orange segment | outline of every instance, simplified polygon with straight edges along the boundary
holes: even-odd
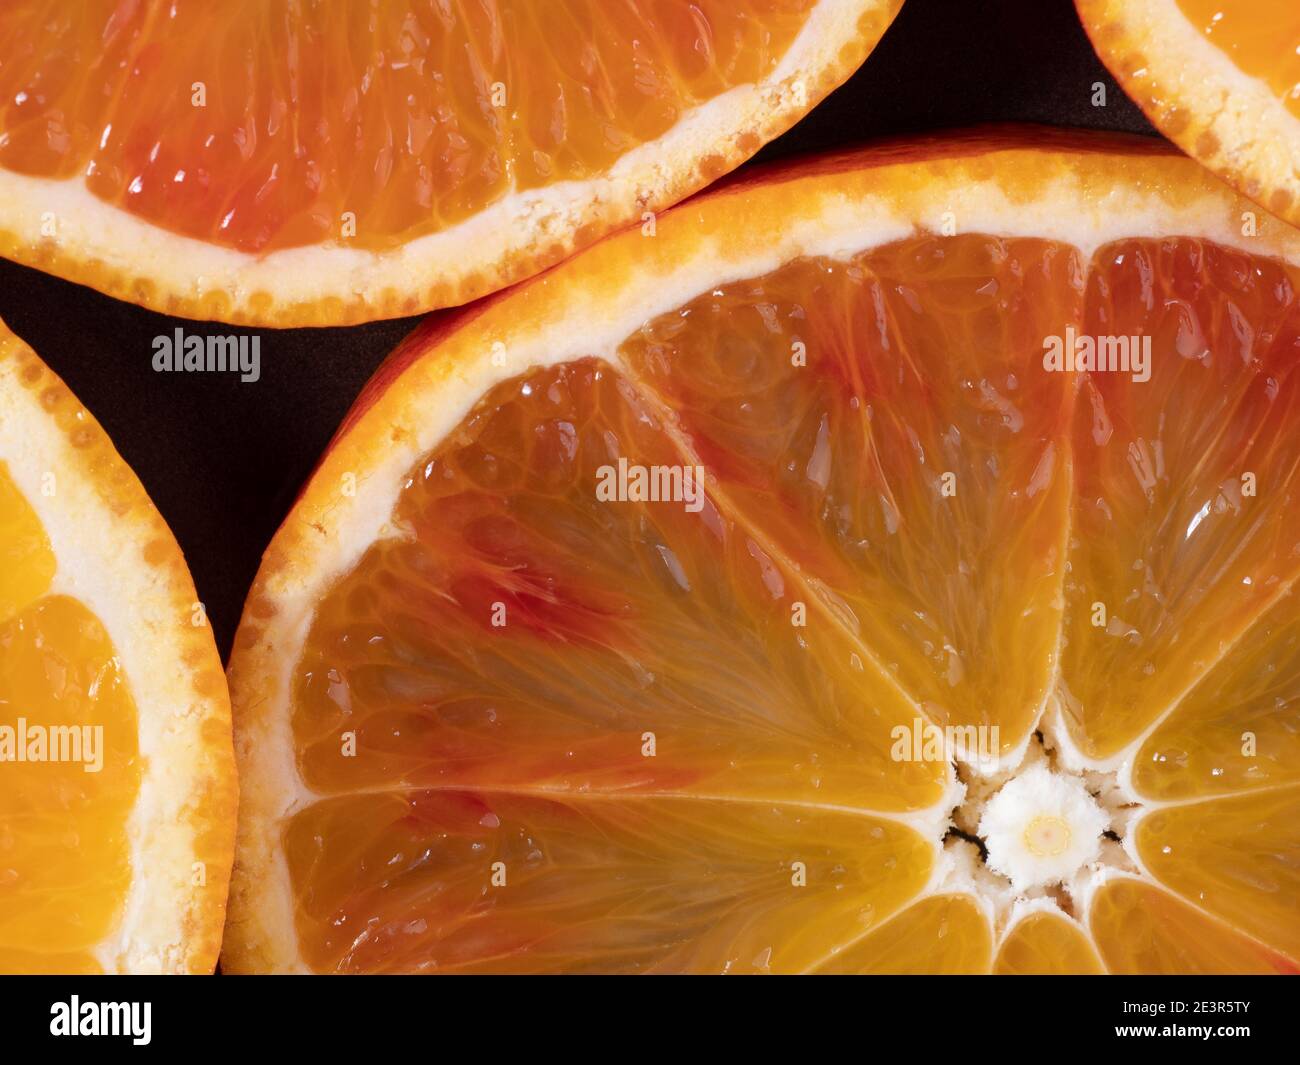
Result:
[[[1123,975],[1206,974],[1260,974],[1297,973],[1296,966],[1279,954],[1211,919],[1158,887],[1129,878],[1120,878],[1102,886],[1094,898],[1089,920],[1090,930],[1109,972]]]
[[[1220,799],[1157,810],[1138,822],[1137,847],[1145,865],[1164,884],[1206,910],[1256,938],[1300,960],[1300,875],[1294,858],[1300,845],[1300,790],[1294,787],[1234,798]]]
[[[967,895],[939,895],[914,904],[879,928],[839,951],[815,971],[828,974],[962,975],[987,973],[992,951],[992,936],[988,921],[976,902]]]
[[[283,325],[388,316],[466,301],[550,265],[576,246],[678,199],[730,169],[795,120],[856,67],[888,24],[902,0],[503,0],[306,4],[280,0],[226,3],[94,0],[71,11],[55,0],[18,0],[0,14],[0,170],[28,180],[0,184],[5,252],[158,307]],[[76,186],[76,205],[55,232],[30,230],[22,201],[50,214],[40,194],[57,182]],[[305,250],[274,267],[268,256],[291,249]],[[450,239],[414,249],[419,238],[439,235]]]
[[[1054,664],[1067,510],[1070,378],[1040,372],[1041,339],[1080,319],[1082,296],[1078,253],[1047,242],[962,236],[904,241],[845,262],[799,260],[776,274],[719,288],[646,325],[622,351],[634,371],[674,409],[703,462],[724,482],[723,493],[812,579],[855,637],[874,653],[933,720],[964,725],[997,724],[1003,750],[1020,743],[1046,697]]]
[[[147,4],[123,4],[115,0],[89,0],[74,7],[35,0],[15,0],[5,5],[0,23],[0,166],[21,173],[69,179],[83,173],[132,62],[135,40],[149,19]]]
[[[356,247],[381,249],[454,224],[507,193],[601,174],[627,151],[662,135],[692,106],[768,74],[801,29],[816,0],[701,0],[687,8],[674,0],[644,0],[614,5],[585,0],[507,0],[478,4],[310,5],[258,2],[219,6],[191,2],[127,5],[103,0],[93,10],[48,21],[52,4],[38,1],[8,7],[3,27],[13,38],[29,37],[24,63],[5,63],[0,94],[20,123],[0,151],[0,164],[24,174],[65,177],[84,173],[95,195],[170,231],[245,251],[262,252],[337,238],[344,211],[356,215]],[[36,91],[51,79],[51,95]]]
[[[1149,381],[1124,372],[1091,373],[1082,385],[1074,431],[1075,498],[1062,670],[1063,704],[1077,743],[1090,756],[1104,758],[1115,753],[1179,700],[1261,618],[1299,573],[1300,436],[1290,429],[1300,421],[1299,307],[1296,269],[1200,241],[1124,241],[1099,250],[1090,275],[1086,332],[1091,337],[1128,338],[1131,345],[1150,343]]]
[[[36,975],[103,975],[103,967],[92,954],[84,951],[67,953],[50,953],[46,951],[28,951],[0,948],[0,972],[7,974]]]
[[[642,502],[600,498],[601,471],[671,469],[684,465],[661,421],[625,380],[592,359],[508,381],[490,394],[440,449],[413,469],[393,514],[400,536],[378,541],[359,564],[322,602],[298,672],[294,725],[304,779],[316,791],[331,793],[391,784],[655,791],[754,796],[895,810],[930,805],[942,794],[943,765],[891,761],[891,727],[910,724],[915,712],[817,606],[794,573],[733,521],[712,497]],[[342,756],[353,736],[356,756]]]
[[[212,636],[205,624],[195,624],[197,594],[170,532],[95,420],[32,352],[0,324],[0,973],[78,973],[211,972],[216,960],[233,848],[235,799],[228,703]]]
[[[1235,0],[1231,4],[1221,0],[1177,0],[1179,8],[1210,43],[1227,55],[1244,74],[1264,80],[1292,114],[1300,118],[1300,10],[1268,0]]]
[[[294,816],[286,828],[284,849],[302,901],[297,928],[306,960],[318,971],[583,972],[798,972],[891,914],[923,886],[932,862],[932,848],[906,827],[842,812],[761,804],[451,791],[410,791],[326,800]]]
[[[73,598],[55,596],[42,599],[0,625],[0,727],[9,726],[9,744],[21,743],[22,753],[4,749],[6,733],[0,733],[0,755],[5,755],[4,787],[0,789],[0,973],[67,965],[80,970],[96,964],[88,952],[111,931],[120,914],[132,874],[127,826],[140,786],[137,713],[112,643],[96,617]]]
[[[1134,763],[1132,781],[1142,795],[1164,802],[1300,782],[1300,631],[1297,592],[1293,589],[1240,639],[1143,744]]]
[[[1100,975],[1105,971],[1094,947],[1084,932],[1075,924],[1062,916],[1041,912],[1031,914],[1018,922],[1006,936],[999,947],[992,971],[1000,975]]]
[[[4,622],[48,590],[56,568],[56,561],[44,529],[35,513],[10,476],[4,463],[0,461],[0,623]]]

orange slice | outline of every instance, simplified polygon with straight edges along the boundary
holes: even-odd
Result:
[[[891,22],[902,0],[489,0],[461,5],[418,0],[380,5],[335,4],[92,1],[72,8],[55,0],[17,0],[0,12],[0,254],[168,314],[278,326],[343,324],[459,304],[533,274],[629,221],[653,227],[653,214],[730,170],[791,125],[856,69]]]
[[[228,697],[213,639],[180,552],[168,528],[94,419],[27,347],[0,324],[0,973],[211,972],[218,954],[233,844],[236,795]]]
[[[1074,0],[1100,58],[1158,128],[1193,157],[1258,204],[1295,225],[1300,225],[1300,11],[1294,4],[1264,0]]]
[[[902,144],[765,171],[668,212],[652,236],[626,232],[516,290],[421,326],[374,377],[270,547],[246,607],[229,667],[244,795],[224,964],[234,971],[1047,972],[1292,965],[1298,955],[1290,760],[1300,685],[1290,593],[1299,570],[1300,234],[1271,217],[1249,238],[1238,226],[1243,202],[1193,163],[1152,141],[1029,132]],[[1136,335],[1129,366],[1052,365],[1051,341]],[[1194,959],[1161,946],[1199,921],[1222,946]],[[1130,901],[1128,883],[1172,899],[1166,920]],[[1258,728],[1256,751],[1221,763],[1233,733]],[[947,830],[984,834],[989,860]]]

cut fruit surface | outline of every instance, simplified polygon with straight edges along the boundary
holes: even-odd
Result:
[[[988,972],[991,947],[991,924],[978,903],[967,895],[937,895],[916,903],[883,925],[844,947],[811,971],[828,974],[964,975]]]
[[[1036,911],[1016,922],[999,946],[993,969],[993,973],[1005,975],[1098,975],[1104,971],[1093,944],[1087,934],[1071,921],[1060,915],[1049,911]]]
[[[1300,783],[1300,631],[1294,623],[1300,612],[1295,586],[1253,625],[1248,637],[1237,641],[1216,664],[1212,672],[1183,699],[1176,711],[1160,723],[1137,754],[1133,775],[1136,788],[1155,799],[1168,800],[1233,793],[1259,787]]]
[[[1156,810],[1139,821],[1135,833],[1136,849],[1146,867],[1163,882],[1211,913],[1295,958],[1300,957],[1300,873],[1293,858],[1300,846],[1300,788],[1292,787]]]
[[[1300,12],[1293,4],[1262,0],[1074,0],[1100,58],[1158,128],[1193,157],[1258,204],[1295,225],[1300,225]]]
[[[1105,883],[1090,900],[1090,930],[1109,972],[1122,975],[1159,974],[1297,974],[1296,962],[1202,913],[1162,888],[1124,876]]]
[[[506,295],[421,326],[376,374],[272,544],[248,601],[230,667],[244,795],[225,962],[232,971],[1082,971],[1180,963],[1161,943],[1171,926],[1131,916],[1124,885],[1159,891],[1239,945],[1187,963],[1247,967],[1300,952],[1284,929],[1298,894],[1284,868],[1291,813],[1274,785],[1290,780],[1286,721],[1260,728],[1258,757],[1240,753],[1229,787],[1216,784],[1234,706],[1250,723],[1269,699],[1296,700],[1290,589],[1300,569],[1300,436],[1294,428],[1300,336],[1300,235],[1273,218],[1250,239],[1236,224],[1243,202],[1193,164],[1150,141],[1008,132],[896,145],[762,172],[665,215],[653,240],[627,233]],[[1101,348],[1115,365],[1078,364],[1076,338],[1113,332],[1135,343]],[[984,839],[990,860],[945,836],[952,822]],[[1004,834],[1025,853],[1010,863],[991,857]],[[1272,892],[1252,916],[1240,907],[1252,890]]]
[[[1079,743],[1097,758],[1115,754],[1158,714],[1179,702],[1186,689],[1235,646],[1254,647],[1258,624],[1296,577],[1295,530],[1298,502],[1294,487],[1300,454],[1300,328],[1295,267],[1203,241],[1119,241],[1099,251],[1102,261],[1092,274],[1082,335],[1131,338],[1150,345],[1149,381],[1135,381],[1132,374],[1094,374],[1081,383],[1074,432],[1075,495],[1062,662],[1065,706]],[[1268,663],[1282,666],[1286,659],[1274,653]]]
[[[524,376],[495,389],[444,450],[416,473],[391,517],[404,535],[379,541],[324,602],[295,673],[293,728],[305,785],[319,793],[404,786],[516,787],[713,794],[815,803],[828,792],[847,804],[892,812],[930,806],[944,793],[944,767],[917,763],[902,775],[890,758],[890,723],[908,719],[911,704],[888,677],[864,664],[851,644],[810,643],[790,620],[800,611],[798,572],[723,511],[700,484],[699,508],[599,499],[591,490],[603,463],[666,467],[678,460],[658,414],[617,375],[593,360],[582,360]],[[338,738],[343,730],[357,736],[356,759],[340,761]],[[815,625],[832,623],[827,609],[808,602]]]
[[[328,971],[530,972],[799,971],[821,962],[828,943],[847,942],[923,888],[931,871],[932,850],[918,834],[903,826],[849,812],[768,804],[659,797],[627,798],[439,789],[364,795],[317,802],[290,822],[284,838],[290,877],[313,886],[312,899],[298,921],[313,969]]]
[[[1047,693],[1057,632],[1068,485],[1061,427],[1069,417],[1070,383],[1065,375],[1022,373],[1046,336],[1081,313],[1078,254],[1036,239],[957,238],[898,241],[848,259],[805,257],[760,278],[722,286],[644,325],[620,351],[631,373],[673,410],[698,459],[781,553],[833,595],[844,621],[910,694],[945,725],[1002,725],[1005,748],[1019,742]],[[989,625],[1006,626],[1005,644],[985,640]],[[956,573],[971,592],[953,594]]]
[[[341,324],[461,303],[539,271],[607,232],[670,204],[729,170],[803,115],[862,62],[894,17],[902,0],[506,0],[451,4],[414,0],[391,4],[143,2],[100,0],[72,7],[49,0],[19,0],[0,16],[0,253],[168,313],[270,325]]]
[[[98,425],[32,351],[0,324],[0,973],[211,972],[219,947],[234,836],[235,784],[227,694],[214,644],[182,557],[166,525]]]

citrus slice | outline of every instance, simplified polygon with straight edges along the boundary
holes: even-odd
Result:
[[[464,5],[414,0],[380,5],[350,4],[152,2],[17,0],[0,10],[0,254],[156,310],[192,317],[277,326],[344,324],[460,304],[542,270],[629,221],[653,226],[653,214],[733,168],[796,121],[857,68],[891,22],[903,0],[487,0]]]
[[[214,643],[186,566],[170,531],[97,423],[31,350],[0,324],[0,973],[211,972],[218,956],[233,845],[236,792],[228,697]]]
[[[1240,199],[1190,161],[1151,140],[1055,135],[1040,130],[910,142],[760,172],[668,212],[653,234],[628,231],[506,295],[424,323],[375,375],[266,553],[229,664],[244,795],[224,963],[233,971],[1084,972],[1102,968],[1293,967],[1298,954],[1292,756],[1300,682],[1291,589],[1300,570],[1300,234],[1274,219],[1243,235]],[[1193,959],[1162,946],[1199,921],[1223,948]],[[1129,883],[1170,899],[1167,921],[1133,903]],[[1232,736],[1255,728],[1258,749],[1221,762]]]
[[[1253,201],[1294,225],[1300,225],[1300,10],[1293,4],[1264,0],[1074,0],[1100,58],[1155,125],[1183,149]]]

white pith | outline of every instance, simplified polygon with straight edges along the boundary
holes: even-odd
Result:
[[[1138,48],[1145,66],[1132,75],[1146,91],[1158,93],[1157,104],[1194,119],[1194,135],[1172,137],[1196,158],[1201,126],[1214,135],[1220,146],[1217,157],[1201,160],[1218,170],[1223,164],[1241,172],[1251,168],[1273,187],[1288,189],[1293,195],[1292,210],[1300,210],[1300,118],[1291,113],[1266,82],[1243,72],[1229,56],[1203,35],[1181,10],[1176,0],[1078,0],[1086,21],[1120,27],[1125,45]]]
[[[802,88],[831,66],[844,42],[853,39],[860,16],[879,7],[879,0],[820,0],[776,67],[759,83],[739,86],[685,111],[674,127],[658,139],[629,150],[602,176],[505,194],[468,219],[388,250],[366,250],[339,244],[305,246],[254,254],[173,233],[94,196],[79,177],[56,180],[0,170],[0,227],[28,246],[54,245],[132,276],[148,278],[162,294],[197,302],[210,293],[228,293],[237,308],[256,293],[269,293],[277,304],[309,304],[327,297],[376,301],[388,293],[422,293],[439,284],[458,286],[473,276],[552,245],[572,246],[573,235],[586,223],[607,213],[626,214],[629,205],[656,210],[684,192],[676,188],[691,166],[743,132],[760,130],[771,115],[796,113]]]
[[[193,887],[196,829],[191,817],[210,766],[203,761],[212,710],[193,690],[185,630],[190,624],[193,602],[178,602],[172,573],[142,563],[143,545],[159,535],[159,529],[139,507],[125,515],[112,513],[102,498],[102,488],[83,469],[80,456],[32,390],[19,381],[15,358],[0,360],[0,461],[41,522],[58,564],[47,595],[75,597],[98,617],[112,641],[137,710],[142,774],[138,799],[126,829],[131,848],[132,879],[116,929],[92,952],[106,973],[185,972],[193,934],[184,921],[192,900],[204,890]],[[20,343],[0,324],[0,350],[16,348]],[[212,891],[224,891],[225,871],[213,869],[209,877]],[[43,491],[47,474],[53,474],[53,493]],[[214,643],[211,648],[211,668],[220,668]],[[55,383],[47,373],[45,388]]]
[[[437,388],[436,405],[406,399],[365,414],[395,428],[382,451],[348,454],[345,446],[328,458],[317,475],[322,484],[354,468],[365,470],[348,505],[320,508],[311,515],[313,531],[298,545],[291,570],[276,575],[264,591],[277,607],[262,636],[268,675],[258,696],[270,709],[240,741],[243,773],[269,827],[317,798],[297,777],[288,708],[291,677],[310,627],[316,603],[376,539],[396,534],[389,521],[408,471],[437,446],[492,386],[529,370],[595,355],[623,370],[618,345],[649,319],[665,314],[719,285],[772,272],[795,258],[819,256],[842,260],[919,233],[942,231],[947,212],[954,214],[963,233],[1046,238],[1076,247],[1088,258],[1102,245],[1122,238],[1177,235],[1205,239],[1256,254],[1269,254],[1300,265],[1300,236],[1275,223],[1264,239],[1240,234],[1240,202],[1210,183],[1199,200],[1175,205],[1152,188],[1120,182],[1099,194],[1063,175],[1030,202],[1014,202],[995,180],[956,169],[926,174],[926,183],[905,203],[883,194],[825,192],[816,208],[782,220],[780,227],[737,243],[714,238],[701,240],[688,255],[660,263],[649,249],[642,269],[595,293],[570,285],[561,308],[548,310],[542,327],[504,314],[483,319],[448,340],[447,359],[466,351],[451,380],[436,379],[430,367],[417,362],[388,391],[413,396]],[[1028,913],[1051,908],[1086,926],[1087,898],[1108,877],[1147,874],[1129,851],[1129,832],[1123,846],[1109,841],[1064,884],[1018,889],[980,862],[974,845],[946,836],[955,815],[970,817],[991,790],[1020,767],[1048,758],[1096,788],[1114,823],[1125,826],[1137,800],[1126,774],[1141,740],[1097,764],[1071,748],[1055,702],[1049,695],[996,774],[981,776],[977,767],[963,767],[964,781],[951,774],[945,795],[932,807],[909,815],[880,815],[911,824],[932,843],[936,859],[929,882],[919,897],[958,892],[974,896],[1000,937]],[[268,928],[292,928],[294,903],[283,853],[266,837],[266,867],[261,869],[258,922]],[[276,970],[307,971],[293,936],[281,935],[268,944]],[[1043,747],[1032,736],[1036,728],[1044,731]],[[689,225],[689,204],[677,224]]]
[[[1102,833],[1109,828],[1109,819],[1089,795],[1081,777],[1059,773],[1040,763],[1023,770],[1001,787],[985,805],[976,831],[987,847],[989,868],[1007,878],[1016,892],[1068,882],[1081,867],[1100,858]]]

